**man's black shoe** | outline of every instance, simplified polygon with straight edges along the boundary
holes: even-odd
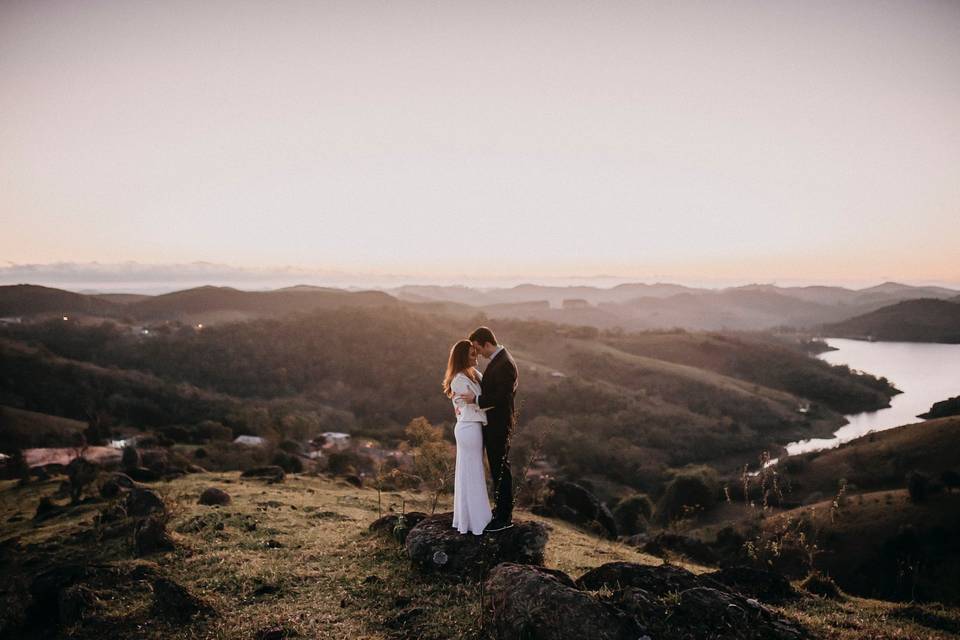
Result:
[[[484,532],[496,532],[504,530],[510,528],[514,526],[512,522],[497,519],[493,519],[487,526],[484,530]]]

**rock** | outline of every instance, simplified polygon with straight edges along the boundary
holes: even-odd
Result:
[[[157,552],[173,550],[175,545],[166,528],[166,523],[163,517],[153,515],[142,520],[137,523],[134,533],[135,550],[138,557],[152,554]]]
[[[615,562],[602,565],[587,572],[576,581],[577,586],[582,589],[595,590],[606,588],[614,590],[626,587],[636,587],[652,593],[660,593],[677,592],[701,586],[701,582],[696,575],[680,567],[666,564],[654,566],[625,562]]]
[[[58,599],[58,614],[60,623],[69,626],[80,622],[87,617],[98,608],[99,601],[95,593],[90,589],[80,584],[74,584],[60,591]]]
[[[295,630],[287,628],[281,625],[273,625],[275,626],[266,627],[256,632],[255,639],[258,640],[282,640],[285,638],[291,638],[296,637],[299,635]]]
[[[795,599],[800,596],[786,577],[776,572],[744,566],[726,567],[719,571],[703,575],[702,578],[709,579],[746,597],[753,598],[765,603],[778,604]]]
[[[246,470],[241,475],[242,478],[261,478],[266,480],[271,483],[283,482],[285,478],[285,472],[281,467],[274,465],[267,465],[269,466],[258,467]]]
[[[211,615],[215,613],[215,609],[203,599],[193,594],[185,587],[170,579],[160,577],[153,580],[153,605],[155,612],[168,619],[181,622],[186,622],[198,615]]]
[[[121,467],[125,469],[133,469],[142,466],[142,459],[139,451],[134,446],[128,445],[122,448]]]
[[[150,489],[142,488],[134,488],[127,493],[126,500],[126,508],[128,516],[137,517],[144,517],[153,513],[166,513],[166,506],[159,494]]]
[[[369,525],[368,530],[373,532],[391,536],[401,544],[405,543],[409,531],[427,517],[427,514],[420,512],[411,512],[402,515],[398,514],[391,514],[383,516],[379,518]]]
[[[211,506],[216,505],[227,505],[231,503],[231,496],[225,491],[215,487],[209,487],[202,492],[199,499],[199,504]]]
[[[100,485],[100,495],[105,498],[111,499],[119,495],[124,492],[139,486],[131,477],[124,473],[114,472]]]
[[[833,579],[828,576],[815,571],[801,582],[800,587],[809,593],[829,599],[838,600],[845,600],[845,596]]]
[[[343,479],[349,484],[356,487],[363,487],[363,479],[359,476],[355,474],[347,474]]]
[[[95,481],[100,470],[100,466],[82,457],[76,457],[67,466],[66,470],[71,488],[71,500],[74,504],[79,503],[81,494],[86,486]]]
[[[86,565],[70,564],[56,566],[39,574],[30,584],[29,591],[32,597],[32,606],[49,611],[57,606],[60,592],[67,587],[88,577],[92,573]]]
[[[579,638],[603,640],[635,640],[644,634],[633,616],[576,588],[568,576],[559,571],[510,563],[502,563],[492,569],[484,586],[488,601],[494,635],[500,640],[535,638],[539,640],[565,640]]]
[[[576,583],[578,587],[592,590],[609,589],[614,592],[603,600],[644,623],[646,633],[655,638],[668,638],[679,640],[699,640],[703,638],[718,640],[792,640],[808,637],[806,631],[797,624],[782,618],[756,601],[728,591],[722,584],[709,577],[697,576],[682,568],[670,565],[649,566],[623,562],[615,562],[600,566],[584,574]]]
[[[542,565],[544,557],[544,549],[548,538],[547,527],[541,523],[529,521],[515,521],[514,526],[499,532],[477,536],[469,533],[461,534],[452,527],[452,512],[426,517],[408,532],[405,542],[405,548],[414,565],[425,571],[434,571],[456,575],[483,576],[490,568],[502,562]]]
[[[412,607],[392,615],[386,619],[384,624],[389,628],[397,630],[404,628],[413,620],[426,612],[424,608],[420,607]]]
[[[154,482],[159,481],[162,477],[162,475],[156,471],[145,467],[128,468],[127,472],[130,477],[138,482]]]
[[[665,532],[657,535],[644,544],[642,548],[646,553],[660,557],[666,557],[671,553],[678,554],[700,564],[715,565],[719,560],[718,556],[708,545],[701,541],[691,537],[678,534]]]
[[[198,465],[190,463],[186,466],[185,471],[190,474],[205,473],[208,471],[206,469]]]
[[[33,520],[39,522],[55,517],[61,514],[65,511],[64,507],[53,502],[51,498],[47,496],[43,496],[39,501]]]
[[[589,491],[581,485],[567,481],[552,479],[547,483],[547,491],[543,504],[532,508],[533,513],[549,517],[554,517],[581,525],[589,526],[594,523],[598,524],[606,537],[613,539],[617,539],[617,527],[613,516],[608,507]]]
[[[810,637],[805,630],[797,624],[780,617],[755,601],[709,587],[698,587],[681,592],[678,605],[670,612],[669,620],[663,629],[683,630],[688,639],[708,637],[727,640],[791,640]]]

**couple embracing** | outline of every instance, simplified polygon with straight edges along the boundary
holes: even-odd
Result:
[[[513,489],[509,460],[509,437],[514,424],[514,397],[517,389],[518,371],[512,356],[497,341],[492,331],[485,327],[479,327],[467,339],[456,342],[451,349],[443,385],[444,392],[453,402],[457,418],[455,429],[456,449],[453,525],[461,534],[471,533],[476,535],[503,530],[512,526]],[[492,512],[489,503],[483,458],[485,452],[490,470],[495,504]],[[483,374],[476,368],[480,356],[489,360]]]

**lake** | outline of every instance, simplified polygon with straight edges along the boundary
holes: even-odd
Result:
[[[833,447],[871,432],[922,421],[917,415],[928,411],[933,403],[960,394],[960,344],[893,342],[870,342],[850,339],[828,338],[825,342],[838,350],[821,353],[818,357],[832,364],[845,364],[854,369],[885,377],[897,388],[903,392],[893,397],[889,408],[845,416],[850,422],[836,431],[833,438],[810,439],[788,444],[786,448],[790,455]]]

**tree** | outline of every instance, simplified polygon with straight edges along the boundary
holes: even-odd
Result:
[[[455,451],[450,444],[444,440],[442,428],[433,426],[425,417],[419,417],[412,420],[405,429],[407,439],[405,448],[409,449],[413,455],[413,471],[432,492],[431,514],[435,512],[439,497],[452,483],[455,464]]]

